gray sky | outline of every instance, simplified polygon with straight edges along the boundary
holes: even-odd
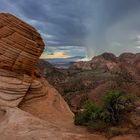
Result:
[[[112,52],[117,55],[123,52],[140,52],[140,0],[0,0],[0,12],[8,12],[12,13],[21,18],[38,29],[44,39],[46,43],[46,52],[52,56],[54,55],[62,57],[77,56],[86,56],[89,58],[104,52]],[[46,58],[46,55],[42,56]]]

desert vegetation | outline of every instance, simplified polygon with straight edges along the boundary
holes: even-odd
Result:
[[[110,91],[106,93],[106,94],[102,99],[102,103],[99,105],[96,104],[89,100],[87,100],[84,104],[83,109],[80,110],[75,116],[75,125],[82,125],[87,126],[90,130],[92,129],[98,131],[106,131],[108,127],[118,126],[125,120],[127,115],[126,114],[132,111],[135,107],[134,103],[136,99],[134,96],[131,96],[123,92],[119,91]]]

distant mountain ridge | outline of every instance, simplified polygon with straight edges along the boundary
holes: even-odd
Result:
[[[127,94],[138,99],[140,98],[140,53],[135,54],[131,53],[124,53],[117,57],[114,54],[110,53],[104,53],[102,54],[94,57],[89,61],[76,62],[68,68],[66,69],[60,68],[56,68],[49,64],[46,65],[46,69],[44,65],[43,64],[45,74],[45,78],[49,81],[49,83],[55,87],[64,98],[67,102],[73,112],[76,114],[81,110],[83,106],[85,101],[89,100],[93,101],[94,104],[102,104],[102,99],[106,94],[109,91],[120,91]],[[135,125],[140,126],[139,121],[140,117],[138,112],[136,111],[137,109],[133,111],[133,112],[128,114],[128,118],[122,122],[121,126],[122,128],[118,127],[114,127],[121,132],[125,134],[131,133],[131,130],[134,130],[135,135],[140,133],[139,127],[136,131],[133,126],[132,128],[131,125]],[[140,104],[139,101],[136,105],[136,109],[140,107]],[[125,138],[127,139],[130,137]],[[133,136],[132,139],[134,139]],[[126,130],[125,132],[123,131]]]
[[[132,54],[134,53],[124,53],[117,57],[114,54],[110,53],[104,53],[100,55],[94,57],[89,61],[83,62],[85,61],[80,61],[75,63],[70,67],[73,69],[90,70],[104,69],[111,70],[109,71],[116,72],[114,71],[118,72],[122,70],[120,69],[127,69],[125,70],[131,74],[135,73],[139,73],[140,69],[140,53]]]
[[[50,63],[55,67],[60,68],[67,68],[76,62],[84,58],[85,57],[80,56],[77,56],[73,57],[64,58],[52,59],[44,59],[44,60],[49,62]]]

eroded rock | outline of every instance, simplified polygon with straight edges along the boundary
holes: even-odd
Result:
[[[13,106],[18,106],[18,105],[22,100],[26,94],[30,89],[30,87],[35,87],[33,86],[32,86],[34,82],[33,77],[35,67],[34,66],[42,52],[44,48],[44,44],[42,39],[40,35],[36,30],[36,29],[21,20],[14,16],[8,13],[0,13],[0,105]],[[40,84],[34,89],[36,89],[40,90],[41,86]]]
[[[19,73],[20,72],[27,72],[28,74],[31,73],[34,68],[35,63],[36,63],[39,58],[39,57],[43,51],[44,47],[44,44],[41,38],[39,33],[36,30],[36,29],[26,23],[14,16],[8,13],[1,13],[0,16],[0,68],[15,71]]]

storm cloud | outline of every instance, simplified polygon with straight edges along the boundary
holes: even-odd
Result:
[[[25,20],[37,28],[46,42],[47,50],[51,52],[62,51],[67,53],[71,56],[87,56],[89,59],[95,55],[105,52],[112,52],[118,55],[123,52],[140,52],[140,0],[41,0],[37,1],[33,0],[0,0],[0,12],[10,12]]]

